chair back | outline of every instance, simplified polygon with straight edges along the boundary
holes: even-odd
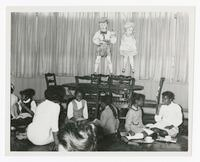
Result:
[[[135,84],[135,79],[130,76],[116,75],[111,75],[110,78],[110,88],[111,92],[114,92],[116,94],[122,95],[121,99],[123,99],[129,101],[131,98],[133,90],[133,88]]]
[[[91,74],[91,84],[99,84],[100,80],[100,78],[99,74]]]
[[[83,83],[91,83],[91,76],[75,76],[75,80],[76,84]]]
[[[103,84],[110,84],[110,76],[108,75],[103,74],[99,74],[100,82],[98,83]]]
[[[50,86],[56,86],[57,85],[56,80],[56,78],[55,73],[45,73],[45,77],[47,88]]]
[[[156,98],[157,100],[157,105],[161,104],[160,103],[160,98],[163,86],[163,84],[165,80],[165,79],[166,78],[162,77],[161,76],[158,89]]]

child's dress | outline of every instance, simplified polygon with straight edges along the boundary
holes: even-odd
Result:
[[[125,128],[127,132],[129,131],[133,131],[135,133],[139,133],[143,132],[144,128],[144,126],[142,120],[142,112],[141,108],[137,107],[139,108],[137,108],[132,105],[132,106],[127,113],[126,117]]]
[[[120,54],[124,56],[129,56],[129,57],[137,55],[136,41],[134,37],[135,36],[126,36],[126,35],[125,33],[122,37],[121,41],[120,50]]]
[[[88,112],[87,101],[82,99],[81,101],[78,101],[75,99],[71,101],[68,106],[68,110],[67,115],[68,119],[72,119],[73,118],[75,120],[84,119],[88,119]]]

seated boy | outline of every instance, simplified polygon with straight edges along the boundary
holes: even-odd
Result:
[[[99,119],[95,119],[94,121],[95,125],[99,126],[103,128],[104,135],[111,135],[111,136],[116,134],[118,130],[119,126],[118,111],[118,109],[114,106],[112,104],[112,97],[108,95],[107,95],[101,98],[101,108],[103,109],[100,116],[100,121]]]
[[[179,133],[179,129],[178,127],[182,124],[183,120],[182,110],[180,106],[177,104],[173,102],[174,98],[174,94],[172,92],[168,91],[162,93],[162,103],[157,112],[156,111],[155,119],[156,123],[150,126],[153,131],[157,133],[161,136],[166,136],[168,135],[172,137],[177,137],[175,136]]]

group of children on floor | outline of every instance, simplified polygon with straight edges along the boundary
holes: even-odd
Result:
[[[108,95],[103,96],[100,103],[101,111],[99,119],[95,119],[92,121],[88,121],[88,111],[87,102],[84,98],[83,94],[80,90],[76,90],[74,98],[72,98],[67,107],[65,120],[60,121],[61,107],[61,103],[66,94],[65,89],[61,86],[54,86],[50,87],[45,90],[45,100],[37,106],[33,98],[35,91],[32,89],[27,89],[20,92],[21,98],[19,101],[13,93],[14,87],[12,84],[11,89],[11,124],[12,128],[17,128],[21,126],[25,126],[25,130],[29,141],[30,141],[35,145],[44,145],[54,143],[54,149],[61,151],[91,151],[96,149],[97,142],[98,128],[103,129],[104,139],[112,139],[117,138],[119,127],[119,109],[112,104],[112,96]],[[139,136],[142,138],[156,134],[161,136],[165,136],[169,135],[175,137],[179,132],[179,127],[183,121],[181,107],[173,102],[174,98],[174,93],[167,91],[162,94],[162,102],[155,116],[155,124],[150,124],[144,125],[142,119],[142,108],[145,96],[141,94],[134,94],[131,100],[131,105],[126,115],[125,128],[128,133],[133,136]],[[58,123],[62,121],[62,125]]]

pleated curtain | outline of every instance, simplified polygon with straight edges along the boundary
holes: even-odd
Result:
[[[123,59],[120,55],[119,49],[122,35],[124,32],[124,25],[127,21],[131,21],[135,23],[135,36],[137,44],[138,54],[134,57],[135,69],[134,77],[137,79],[154,80],[159,80],[161,76],[172,82],[188,83],[188,54],[189,18],[187,13],[177,12],[178,13],[166,12],[108,12],[65,12],[46,13],[11,13],[11,75],[18,77],[37,77],[43,75],[47,72],[52,72],[62,76],[89,75],[94,72],[94,66],[96,55],[96,47],[92,41],[95,32],[99,30],[98,25],[98,21],[103,15],[109,18],[109,30],[115,31],[117,36],[117,42],[112,47],[112,58],[114,74],[121,74]],[[102,59],[99,69],[99,73],[109,73],[104,70],[105,60]],[[130,66],[128,62],[127,67],[126,75],[131,75]]]

